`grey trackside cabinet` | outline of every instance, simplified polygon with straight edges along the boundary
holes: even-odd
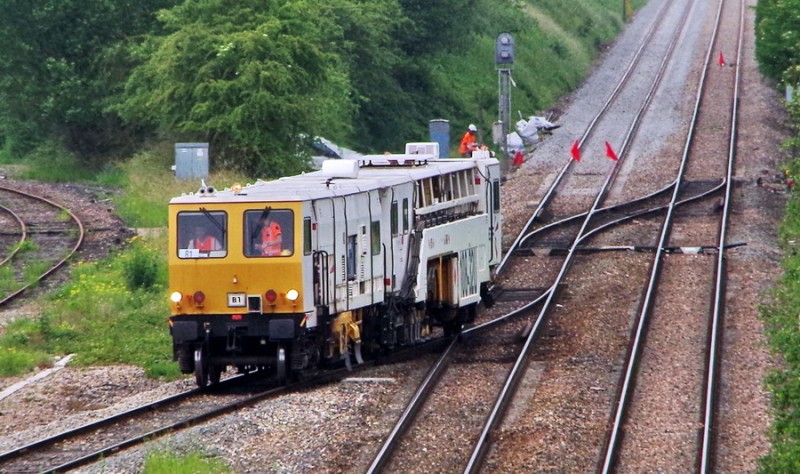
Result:
[[[175,143],[175,175],[177,179],[204,179],[208,177],[209,163],[209,143]]]

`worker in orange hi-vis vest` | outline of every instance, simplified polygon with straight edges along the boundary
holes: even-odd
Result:
[[[222,247],[219,241],[213,236],[208,234],[206,227],[202,226],[195,227],[194,238],[189,242],[188,249],[195,249],[206,252],[214,250],[222,250]]]
[[[478,144],[476,139],[477,127],[473,124],[469,124],[468,129],[463,136],[459,148],[459,153],[464,157],[471,157],[473,151],[477,148]]]
[[[261,247],[262,255],[267,256],[277,256],[281,254],[282,235],[281,226],[276,222],[270,219],[266,219],[263,223],[261,230]]]

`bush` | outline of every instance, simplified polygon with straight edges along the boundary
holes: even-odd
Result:
[[[51,142],[39,146],[32,152],[26,156],[26,161],[30,166],[27,170],[22,172],[21,177],[27,179],[33,179],[54,182],[86,182],[92,180],[95,172],[85,167],[74,154],[67,151],[59,145]]]
[[[123,258],[122,263],[124,276],[128,289],[132,291],[141,290],[148,290],[153,288],[160,282],[164,282],[165,270],[163,262],[163,258],[155,249],[149,248],[139,241],[135,241],[130,250]]]
[[[22,350],[18,350],[14,347],[0,347],[0,377],[16,376],[24,373],[37,366],[41,367],[48,366],[51,360],[49,356],[40,352],[31,352]]]

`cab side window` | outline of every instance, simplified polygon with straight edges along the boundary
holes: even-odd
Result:
[[[227,213],[220,211],[202,211],[187,211],[178,213],[177,220],[177,229],[178,255],[180,259],[201,258],[221,258],[227,256]]]
[[[244,243],[245,255],[249,257],[282,257],[294,255],[294,218],[293,211],[284,209],[273,209],[268,207],[264,209],[245,211],[244,218]]]

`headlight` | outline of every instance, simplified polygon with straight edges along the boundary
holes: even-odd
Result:
[[[290,301],[296,301],[299,297],[299,293],[298,291],[294,289],[290,289],[286,294],[286,298]]]
[[[180,302],[182,298],[182,294],[180,292],[176,291],[170,295],[170,300],[175,303],[179,303]]]

